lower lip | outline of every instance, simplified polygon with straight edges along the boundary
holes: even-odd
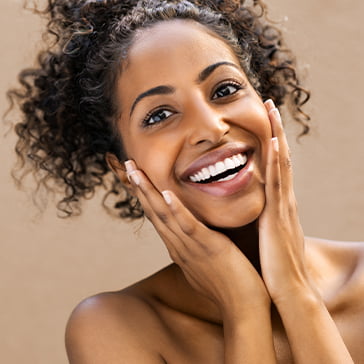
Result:
[[[241,170],[238,173],[233,179],[226,181],[215,182],[204,184],[198,183],[188,182],[189,185],[194,187],[202,191],[211,195],[219,197],[223,197],[232,195],[241,190],[245,189],[249,184],[253,175],[253,164],[250,157],[245,167]]]

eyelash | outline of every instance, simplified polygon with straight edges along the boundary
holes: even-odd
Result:
[[[214,98],[214,95],[220,90],[229,86],[232,86],[236,88],[237,89],[233,92],[231,94],[219,97],[220,98],[228,97],[235,94],[236,93],[240,90],[244,88],[244,85],[240,84],[239,82],[233,81],[229,81],[221,84],[216,87],[211,97],[212,100],[216,100],[218,98]]]
[[[238,92],[240,90],[244,88],[244,85],[241,84],[235,81],[229,81],[221,84],[216,87],[211,97],[212,100],[214,100],[222,98],[231,96]],[[170,115],[167,116],[163,119],[162,120],[151,123],[149,123],[149,121],[152,117],[165,112],[172,114],[174,113],[165,106],[161,106],[156,109],[149,112],[145,117],[142,122],[142,127],[145,128],[149,128],[154,127],[170,116]],[[228,95],[224,95],[220,97],[215,98],[214,95],[220,90],[229,86],[233,86],[236,90]]]
[[[161,121],[159,121],[152,123],[148,123],[148,122],[152,117],[157,115],[160,113],[164,112],[168,112],[172,114],[173,112],[169,110],[166,106],[161,106],[156,109],[149,112],[145,117],[142,122],[142,127],[147,128],[153,127],[160,123]],[[164,120],[168,118],[169,116],[166,117],[166,118],[162,120],[162,121]]]

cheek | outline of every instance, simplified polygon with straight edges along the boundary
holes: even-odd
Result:
[[[135,161],[139,169],[141,169],[151,181],[156,188],[160,191],[168,188],[169,177],[173,170],[175,154],[170,143],[162,138],[150,138],[139,136],[136,138],[131,138],[129,157]]]
[[[257,162],[262,173],[264,171],[267,160],[267,154],[270,140],[272,137],[272,130],[270,121],[265,107],[258,95],[249,95],[230,107],[227,113],[227,117],[234,123],[239,137],[245,138],[246,137],[255,139],[255,143],[257,147],[256,154]]]
[[[271,137],[272,131],[270,121],[265,107],[258,95],[254,91],[254,94],[248,96],[243,98],[238,102],[230,107],[229,114],[229,118],[236,121],[237,126],[249,132],[261,141],[263,141]]]

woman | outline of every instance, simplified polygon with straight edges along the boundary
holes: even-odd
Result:
[[[40,182],[46,183],[50,178],[65,185],[65,198],[58,207],[70,215],[76,202],[103,183],[110,169],[116,177],[111,194],[117,194],[123,199],[116,204],[122,217],[140,217],[144,212],[154,225],[165,244],[174,263],[152,276],[121,291],[100,294],[84,301],[74,311],[68,324],[66,336],[67,350],[71,363],[331,363],[360,362],[364,355],[360,344],[363,340],[363,248],[361,244],[334,243],[304,237],[298,218],[292,184],[289,151],[277,107],[289,102],[295,119],[307,130],[307,119],[300,108],[307,96],[297,80],[291,54],[283,48],[280,33],[260,20],[265,8],[258,0],[250,10],[243,2],[227,1],[75,1],[49,0],[48,11],[51,17],[49,29],[56,37],[56,45],[40,56],[40,68],[23,72],[22,77],[27,93],[12,94],[19,99],[27,119],[16,127],[20,139],[16,148],[21,157],[29,156],[38,170],[46,171]]]

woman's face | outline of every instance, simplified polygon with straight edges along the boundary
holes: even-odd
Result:
[[[264,180],[268,142],[271,137],[270,123],[262,101],[250,84],[231,48],[199,24],[192,21],[174,20],[167,22],[162,22],[139,34],[130,51],[118,84],[118,97],[122,110],[121,117],[118,124],[128,158],[135,161],[139,169],[143,170],[158,190],[171,189],[197,218],[208,225],[225,228],[242,226],[254,221],[260,214],[265,204]]]

